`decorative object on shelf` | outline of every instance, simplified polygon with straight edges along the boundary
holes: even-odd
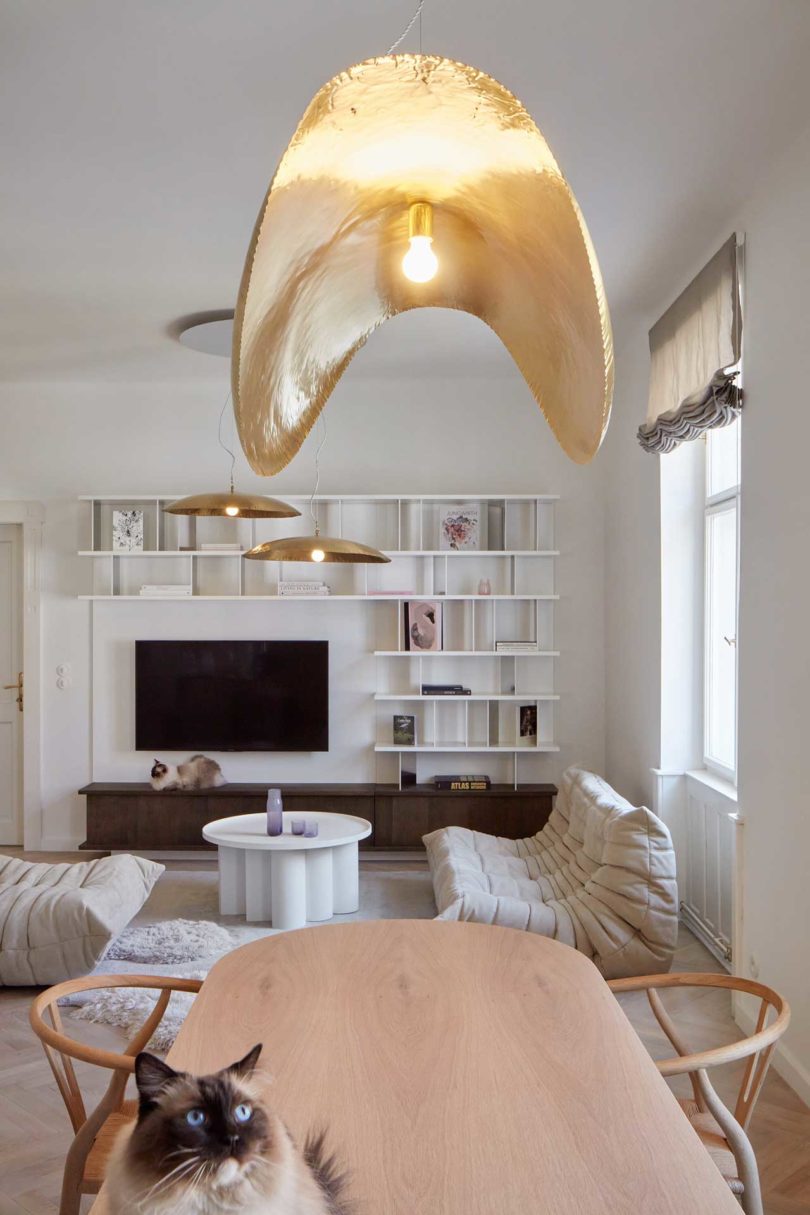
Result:
[[[492,592],[491,582],[489,578],[483,578],[479,580],[478,589],[479,596],[489,596]]]
[[[303,834],[305,838],[317,838],[319,834],[319,824],[317,820],[305,820],[305,825]]]
[[[112,513],[112,550],[119,553],[132,552],[141,552],[144,548],[144,511],[140,509],[114,509]]]
[[[278,583],[278,594],[282,597],[295,597],[328,596],[331,592],[329,586],[319,579],[310,581],[304,580],[297,581],[281,580]]]
[[[218,762],[203,755],[194,755],[187,761],[178,765],[168,765],[156,758],[150,774],[150,782],[155,791],[206,789],[224,786],[227,783]]]
[[[424,696],[458,696],[471,695],[471,689],[459,684],[429,684],[423,683],[421,686],[421,694]]]
[[[266,806],[267,826],[267,835],[273,837],[280,836],[283,832],[283,804],[280,788],[268,789]]]
[[[479,791],[488,790],[491,786],[491,781],[489,775],[461,775],[439,774],[434,777],[434,784],[437,789],[444,789],[454,791]]]
[[[538,731],[537,704],[526,704],[520,706],[519,713],[519,734],[521,738],[527,738],[536,739]]]
[[[475,550],[479,549],[480,523],[480,503],[468,503],[461,505],[453,505],[445,508],[440,520],[439,537],[439,546],[441,551],[456,551]]]
[[[352,357],[381,322],[416,307],[450,307],[471,313],[490,325],[508,349],[566,454],[586,464],[598,449],[608,422],[613,388],[613,346],[608,310],[597,258],[574,195],[530,114],[504,86],[477,68],[429,53],[420,54],[394,54],[401,38],[386,53],[341,72],[323,86],[310,103],[281,160],[260,211],[248,249],[234,319],[232,391],[240,438],[251,467],[265,476],[279,471],[295,456]]]
[[[165,513],[183,516],[245,518],[287,518],[300,516],[299,510],[277,499],[256,494],[236,493],[234,485],[235,454],[222,440],[222,419],[230,397],[227,397],[220,413],[218,429],[218,443],[230,457],[231,463],[230,469],[229,488],[227,492],[211,492],[184,497],[164,508]]]
[[[306,825],[306,821],[302,819],[293,819],[291,822],[291,833],[295,836],[304,836]]]
[[[411,787],[416,785],[417,781],[417,776],[416,772],[402,768],[400,772],[400,787]]]
[[[434,600],[409,600],[404,603],[405,645],[407,650],[426,651],[442,651],[442,604]]]
[[[315,505],[320,479],[320,454],[326,440],[325,422],[321,415],[322,436],[315,452],[315,484],[310,498],[309,507],[314,526],[314,534],[309,536],[292,536],[260,544],[249,550],[245,555],[248,559],[324,563],[389,563],[391,559],[377,549],[352,540],[321,535]]]
[[[393,744],[401,746],[416,746],[416,725],[415,716],[411,715],[394,714],[393,717]]]

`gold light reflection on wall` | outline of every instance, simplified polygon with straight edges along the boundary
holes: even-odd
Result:
[[[503,86],[477,69],[435,56],[397,55],[366,61],[334,77],[314,97],[282,159],[259,216],[248,253],[235,316],[232,378],[234,406],[242,446],[255,472],[275,474],[294,457],[349,362],[376,327],[392,316],[416,307],[447,307],[469,312],[489,324],[512,355],[564,451],[578,463],[588,462],[598,449],[609,419],[613,381],[613,351],[609,316],[597,260],[577,202],[531,116]],[[428,282],[410,282],[402,268],[409,241],[409,210],[419,201],[430,204],[437,271]]]

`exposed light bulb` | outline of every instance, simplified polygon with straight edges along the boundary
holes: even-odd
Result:
[[[402,265],[403,271],[409,280],[416,283],[422,283],[430,281],[436,274],[438,267],[438,260],[432,249],[432,238],[427,236],[411,236],[410,241],[410,248],[403,258]]]
[[[234,505],[230,505],[225,508],[225,513],[227,516],[234,517],[239,515],[239,507]]]
[[[438,269],[438,260],[432,249],[433,217],[432,206],[425,202],[411,203],[408,216],[409,248],[402,261],[402,268],[405,275],[411,282],[422,283],[430,281],[435,275]]]
[[[315,562],[319,563],[324,561],[325,557],[325,552],[319,548],[314,548],[311,553],[311,559]]]

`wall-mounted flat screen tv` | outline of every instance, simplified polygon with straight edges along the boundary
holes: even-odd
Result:
[[[329,746],[328,725],[328,641],[136,641],[136,750],[159,751],[327,751]]]

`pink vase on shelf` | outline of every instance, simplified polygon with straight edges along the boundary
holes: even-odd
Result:
[[[479,580],[478,589],[478,594],[484,596],[489,596],[492,592],[491,583],[489,578],[483,578]]]

